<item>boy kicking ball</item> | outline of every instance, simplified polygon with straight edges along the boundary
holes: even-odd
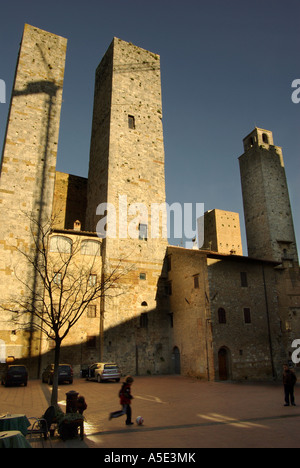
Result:
[[[126,425],[129,426],[133,425],[133,423],[131,419],[132,418],[131,401],[133,397],[131,394],[131,387],[133,383],[134,379],[130,376],[127,376],[124,383],[123,383],[119,393],[120,401],[121,407],[122,405],[122,410],[110,413],[109,418],[109,420],[120,417],[121,416],[126,414],[127,418],[126,419]]]

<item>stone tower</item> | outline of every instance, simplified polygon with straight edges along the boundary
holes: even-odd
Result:
[[[243,140],[245,153],[239,158],[246,228],[249,257],[272,260],[280,262],[284,259],[288,259],[298,263],[298,257],[290,201],[281,147],[274,146],[272,131],[256,128]]]
[[[215,209],[205,213],[204,218],[204,244],[202,249],[208,250],[225,254],[243,255],[239,215],[238,213],[237,213]]]
[[[107,272],[120,263],[121,268],[129,270],[120,281],[120,294],[112,299],[104,299],[102,306],[102,342],[101,359],[116,359],[127,372],[144,373],[168,372],[168,358],[172,356],[169,347],[170,318],[167,308],[163,277],[163,267],[167,244],[165,208],[165,183],[160,64],[160,56],[115,38],[96,71],[94,103],[87,199],[86,229],[106,236],[103,251],[103,261]],[[106,213],[103,203],[107,203],[107,225],[100,216]]]
[[[39,224],[51,219],[59,128],[67,40],[63,38],[26,24],[24,31],[19,53],[2,156],[0,186],[0,291],[1,305],[8,308],[14,296],[18,298],[24,296],[24,283],[30,288],[33,296],[37,287],[33,270],[17,249],[28,253],[34,248],[33,235],[38,236],[38,228],[31,232],[32,227],[30,219],[34,219]],[[0,329],[2,344],[6,349],[6,355],[12,355],[16,358],[32,357],[38,353],[37,345],[33,344],[33,335],[19,333],[11,322],[11,316],[0,310],[1,324]],[[27,342],[24,337],[29,337]]]

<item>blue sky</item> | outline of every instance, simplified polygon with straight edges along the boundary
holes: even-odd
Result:
[[[300,140],[299,125],[300,105],[291,101],[293,79],[300,79],[299,53],[300,35],[299,21],[300,13],[300,0],[208,0],[104,0],[54,0],[50,2],[33,0],[1,1],[0,51],[0,78],[6,82],[7,103],[0,103],[0,141],[2,146],[16,61],[24,23],[28,23],[51,32],[68,38],[68,43],[57,168],[61,171],[87,177],[88,167],[95,70],[114,36],[161,55],[164,136],[166,163],[166,190],[168,203],[204,203],[206,210],[215,208],[239,212],[242,226],[244,254],[246,252],[243,210],[238,159],[243,152],[242,139],[257,126],[273,131],[275,145],[282,146],[286,168],[297,238],[300,246],[300,192],[299,185],[300,163]]]

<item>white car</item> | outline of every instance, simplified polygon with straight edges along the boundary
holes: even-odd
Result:
[[[94,363],[93,365],[89,366],[88,370],[88,374],[86,378],[88,380],[97,380],[99,383],[105,381],[110,380],[114,380],[119,383],[121,377],[121,373],[119,368],[118,368],[117,364],[113,363]]]

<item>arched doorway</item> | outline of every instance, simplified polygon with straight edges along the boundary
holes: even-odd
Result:
[[[174,373],[178,375],[182,374],[181,373],[180,353],[180,351],[178,347],[174,347],[172,355],[173,365]]]
[[[230,379],[230,351],[225,347],[221,347],[218,353],[219,380],[225,381]]]

